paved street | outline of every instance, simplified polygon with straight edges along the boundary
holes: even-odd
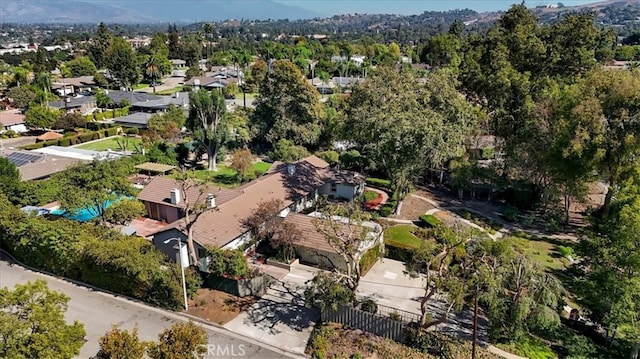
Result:
[[[55,278],[31,271],[10,262],[0,254],[0,287],[14,288],[15,284],[44,278],[52,289],[63,292],[71,298],[66,316],[68,321],[78,320],[84,324],[87,333],[85,345],[81,349],[80,358],[88,358],[96,354],[99,348],[98,340],[113,324],[125,329],[130,329],[137,323],[140,337],[144,341],[156,340],[159,333],[165,328],[169,327],[174,323],[187,321],[184,317],[175,313],[162,310],[119,297],[96,291]],[[267,346],[259,342],[214,326],[202,325],[206,330],[209,336],[209,343],[229,348],[228,356],[215,355],[209,357],[222,358],[228,357],[265,358],[291,358],[296,356],[282,351],[276,348]]]

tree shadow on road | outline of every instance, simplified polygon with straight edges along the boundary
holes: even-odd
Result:
[[[281,333],[280,325],[284,325],[295,331],[300,331],[313,326],[320,317],[320,313],[317,309],[311,308],[307,308],[304,304],[304,298],[299,287],[295,285],[281,281],[275,281],[265,295],[247,310],[248,315],[244,322],[245,325],[253,325],[273,335]]]

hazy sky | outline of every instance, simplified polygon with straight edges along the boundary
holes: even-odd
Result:
[[[486,11],[507,10],[511,4],[521,2],[517,0],[467,0],[463,1],[433,0],[275,0],[281,3],[311,10],[325,15],[329,15],[349,13],[382,13],[405,14],[419,14],[427,10],[439,11],[446,10],[467,8],[481,12]],[[559,0],[567,6],[577,5],[595,2],[598,0]],[[546,1],[536,0],[526,1],[527,6],[532,7],[539,5],[556,4],[557,0]]]

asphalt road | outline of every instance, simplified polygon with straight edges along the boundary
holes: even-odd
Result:
[[[97,291],[56,278],[31,271],[11,262],[0,253],[0,287],[7,287],[12,288],[18,283],[43,279],[47,281],[50,288],[64,293],[71,298],[66,316],[67,321],[72,322],[77,320],[83,323],[87,334],[85,338],[86,342],[82,348],[79,358],[89,358],[95,355],[99,349],[98,340],[113,325],[126,329],[132,329],[137,323],[140,339],[146,341],[156,340],[159,333],[165,328],[170,327],[173,323],[184,322],[188,320],[182,316],[172,312],[159,309],[137,302],[120,297]],[[200,323],[209,335],[209,355],[202,358],[295,358],[295,355],[283,352],[276,348],[270,347],[256,341],[217,327]]]

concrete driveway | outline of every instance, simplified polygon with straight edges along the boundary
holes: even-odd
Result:
[[[375,264],[361,280],[358,292],[360,299],[371,298],[378,304],[421,315],[420,306],[420,301],[424,293],[425,278],[423,275],[413,278],[407,273],[404,262],[384,258]],[[464,339],[471,339],[472,335],[473,322],[472,309],[465,308],[459,313],[450,313],[447,323],[438,325],[435,330]],[[436,294],[430,300],[428,311],[432,318],[439,318],[446,310],[448,306],[444,295]],[[484,318],[479,319],[481,341],[486,339],[486,330],[489,322]]]
[[[304,306],[304,295],[305,283],[313,277],[317,269],[300,265],[299,267],[292,267],[291,271],[281,279],[274,281],[263,297],[246,311],[242,313],[231,321],[224,325],[225,328],[293,353],[303,354],[310,335],[320,316],[319,311]]]
[[[156,93],[159,92],[173,89],[174,88],[179,85],[184,83],[185,79],[184,77],[169,77],[160,85],[156,86]],[[149,87],[138,90],[136,91],[140,92],[143,92],[152,94],[153,92],[153,87]]]

